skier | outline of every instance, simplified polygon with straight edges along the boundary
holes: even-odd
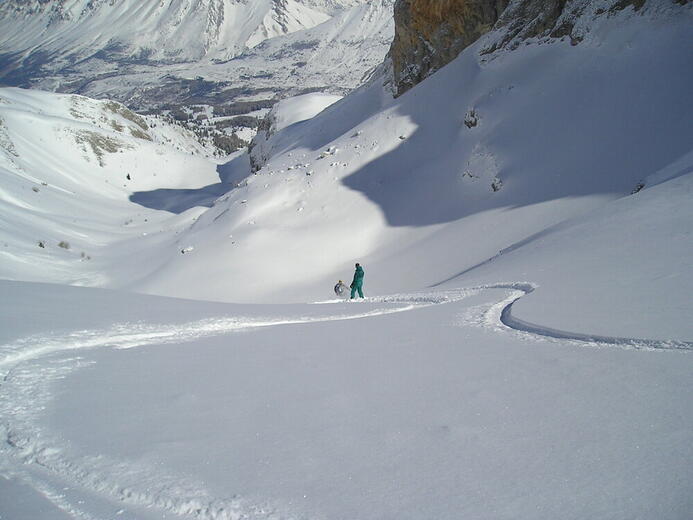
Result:
[[[356,262],[355,267],[355,271],[353,280],[350,286],[351,290],[351,299],[354,299],[357,291],[360,298],[364,298],[362,288],[363,285],[364,271],[360,264]]]
[[[342,280],[339,280],[337,284],[334,287],[334,291],[336,295],[336,296],[341,297],[340,298],[344,296],[346,291],[346,286],[343,282]]]

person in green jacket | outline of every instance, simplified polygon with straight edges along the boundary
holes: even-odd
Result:
[[[364,271],[360,264],[356,262],[355,267],[355,271],[353,280],[350,286],[351,290],[351,299],[354,299],[357,291],[360,298],[364,298],[362,288],[363,285]]]

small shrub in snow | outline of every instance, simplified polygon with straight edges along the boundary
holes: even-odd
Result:
[[[233,153],[238,150],[247,146],[248,144],[247,142],[241,139],[234,133],[230,135],[214,135],[212,139],[214,146],[225,153],[229,154]]]
[[[645,186],[646,185],[642,182],[639,182],[631,192],[631,195],[633,195],[641,191]]]
[[[71,246],[70,245],[67,241],[60,241],[58,245],[59,247],[64,249],[69,250]]]
[[[121,116],[126,119],[134,123],[146,132],[149,128],[144,118],[136,114],[125,107],[125,106],[113,101],[110,101],[105,104],[105,108],[110,111]]]
[[[15,148],[11,138],[10,137],[2,117],[0,117],[0,149],[3,149],[15,157],[19,157],[19,155]]]
[[[491,186],[493,191],[496,192],[500,191],[501,187],[502,189],[503,184],[501,179],[497,177],[495,177],[492,182]]]
[[[40,189],[38,187],[34,186],[33,188],[32,186],[32,191],[36,192],[34,193],[39,193]]]
[[[45,242],[43,240],[39,240],[41,241],[38,241],[38,246],[41,248],[45,248]]]
[[[152,141],[152,137],[148,134],[137,128],[131,128],[130,130],[133,137],[144,140],[151,141]]]
[[[465,114],[464,123],[466,127],[470,129],[476,127],[479,122],[479,118],[475,110],[476,109],[471,109]]]
[[[105,165],[103,159],[105,152],[110,153],[116,153],[125,148],[132,148],[132,147],[114,138],[108,137],[93,131],[81,131],[76,134],[75,138],[78,144],[89,146],[98,159],[99,165],[103,167]]]

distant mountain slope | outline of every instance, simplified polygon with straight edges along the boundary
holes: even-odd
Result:
[[[144,62],[186,62],[203,58],[228,59],[266,39],[314,26],[327,20],[340,8],[350,6],[353,2],[324,4],[314,2],[310,5],[294,0],[276,0],[242,1],[208,0],[149,2],[122,0],[115,2],[104,0],[68,0],[47,2],[10,0],[0,5],[1,28],[5,36],[3,48],[21,53],[44,53],[52,56],[52,67],[65,66],[97,55],[106,56],[115,61],[137,58]]]
[[[330,89],[343,92],[360,84],[364,75],[383,59],[393,35],[392,0],[268,0],[252,1],[208,0],[152,2],[75,0],[60,2],[5,2],[0,5],[0,83],[114,99],[142,108],[158,107],[164,104],[206,103],[214,104],[235,99],[263,88],[276,92],[300,91],[307,88]],[[187,81],[198,78],[207,81],[199,85],[187,85]]]

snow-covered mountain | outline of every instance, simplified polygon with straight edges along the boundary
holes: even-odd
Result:
[[[150,2],[72,0],[63,2],[6,2],[0,5],[0,31],[4,36],[0,45],[0,81],[7,85],[84,94],[93,97],[116,99],[141,108],[200,103],[213,104],[242,100],[262,92],[265,99],[307,89],[327,89],[343,92],[359,85],[365,74],[382,60],[393,36],[392,0],[277,0],[247,1],[213,0]]]
[[[315,26],[327,20],[340,9],[354,5],[359,2],[302,2],[294,0],[229,1],[213,0],[146,2],[95,0],[63,0],[50,2],[30,1],[6,1],[0,7],[5,49],[10,48],[26,57],[41,53],[51,55],[51,67],[56,69],[99,55],[115,61],[138,60],[157,63],[195,61],[205,57],[220,60],[227,60],[267,39]]]
[[[456,278],[476,266],[475,274],[522,257],[539,244],[557,239],[575,260],[517,261],[518,276],[548,284],[548,272],[576,273],[579,266],[588,266],[578,284],[555,291],[556,299],[583,302],[586,307],[605,311],[590,279],[618,280],[631,309],[638,306],[641,332],[660,328],[664,317],[646,313],[649,304],[634,295],[643,288],[683,324],[691,280],[685,275],[691,243],[673,238],[678,232],[689,233],[692,220],[684,191],[674,214],[653,203],[651,214],[662,214],[661,231],[638,236],[635,225],[621,254],[605,255],[605,244],[620,239],[595,232],[580,248],[567,247],[576,237],[559,231],[570,222],[571,229],[580,229],[584,218],[601,210],[607,221],[610,209],[650,199],[658,190],[635,192],[690,167],[691,107],[686,93],[691,79],[685,42],[691,38],[691,7],[654,5],[636,11],[629,9],[595,20],[579,46],[559,39],[499,51],[492,56],[479,53],[496,33],[466,49],[458,59],[395,101],[379,81],[360,89],[311,120],[288,127],[260,146],[264,167],[199,220],[186,236],[206,267],[203,275],[190,261],[176,256],[143,285],[155,292],[189,282],[194,297],[214,299],[214,294],[243,294],[256,299],[267,286],[267,300],[317,294],[348,267],[349,259],[359,258],[370,267],[372,291],[393,292],[404,286],[428,287],[448,280],[473,279],[472,273]],[[659,268],[673,275],[670,282],[655,281]],[[214,289],[206,293],[203,280],[214,272]],[[532,297],[546,312],[549,295]],[[282,264],[277,266],[272,251],[282,250]],[[303,273],[299,279],[291,275],[298,265]],[[601,261],[588,258],[597,250]],[[215,258],[224,258],[215,272]],[[594,230],[608,227],[594,222]]]

